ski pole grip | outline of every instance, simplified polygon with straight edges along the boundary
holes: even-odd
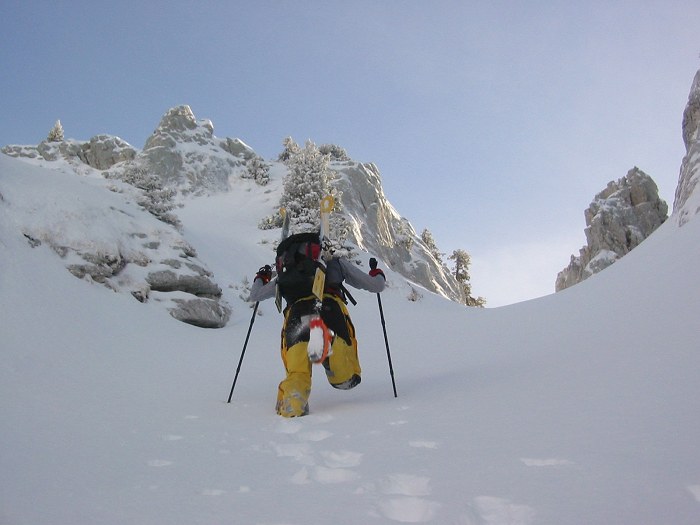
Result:
[[[373,257],[371,259],[370,257],[369,264],[370,268],[373,270],[377,268],[377,259]]]

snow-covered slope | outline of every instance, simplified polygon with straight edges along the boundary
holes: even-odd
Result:
[[[154,302],[143,303],[72,277],[46,242],[33,248],[17,226],[16,195],[26,195],[19,160],[11,173],[0,169],[0,524],[305,524],[410,523],[461,524],[697,524],[700,520],[700,354],[696,337],[700,306],[700,219],[693,217],[680,229],[670,220],[631,253],[606,270],[557,295],[498,309],[467,309],[428,292],[418,301],[408,301],[402,279],[388,271],[390,286],[382,297],[399,398],[393,397],[376,297],[359,291],[351,312],[358,334],[364,382],[349,393],[331,389],[316,372],[309,417],[287,420],[274,415],[275,388],[284,371],[278,353],[281,319],[272,304],[263,303],[254,326],[231,405],[226,402],[252,312],[239,298],[248,277],[271,257],[274,231],[263,245],[248,208],[276,207],[272,194],[248,185],[226,193],[189,200],[178,213],[187,239],[216,276],[233,311],[230,323],[220,330],[205,330],[175,321]],[[43,206],[31,210],[31,222],[48,227],[54,208]],[[95,191],[93,209],[111,204]],[[56,208],[69,207],[56,192]]]

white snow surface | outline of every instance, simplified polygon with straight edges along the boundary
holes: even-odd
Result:
[[[32,249],[22,233],[29,227],[76,240],[84,231],[72,223],[57,223],[84,208],[76,197],[90,198],[91,219],[109,241],[113,232],[98,210],[120,205],[114,192],[92,191],[99,181],[54,172],[0,156],[0,523],[9,525],[146,524],[244,524],[267,525],[430,523],[469,525],[700,524],[700,346],[697,341],[700,312],[700,220],[696,216],[681,228],[669,220],[635,250],[604,271],[565,291],[532,301],[495,309],[469,309],[426,292],[419,301],[408,301],[399,277],[388,272],[390,287],[381,295],[398,394],[394,399],[377,302],[372,294],[357,292],[358,305],[349,308],[358,333],[363,383],[351,391],[333,391],[317,366],[307,417],[286,420],[273,413],[277,384],[284,376],[278,348],[281,318],[271,301],[260,304],[231,403],[226,402],[251,318],[235,286],[271,259],[272,246],[258,244],[262,232],[254,228],[264,206],[275,207],[274,198],[258,189],[191,199],[179,212],[185,235],[214,273],[234,311],[227,327],[208,331],[175,321],[157,302],[139,303],[129,295],[75,278],[46,243]],[[134,208],[123,208],[146,229],[154,225]]]

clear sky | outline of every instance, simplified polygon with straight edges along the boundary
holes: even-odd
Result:
[[[700,66],[700,1],[626,1],[340,1],[71,1],[3,0],[0,22],[0,144],[38,144],[60,118],[67,137],[84,140],[101,133],[117,135],[140,149],[169,107],[189,103],[198,119],[212,119],[217,137],[239,137],[265,158],[276,158],[285,137],[343,146],[354,160],[375,163],[381,171],[387,197],[419,232],[428,227],[444,253],[462,247],[472,255],[471,280],[474,294],[486,297],[488,306],[498,306],[553,293],[556,275],[585,242],[583,212],[597,192],[636,165],[654,178],[671,208],[684,149],[680,123],[693,77]]]

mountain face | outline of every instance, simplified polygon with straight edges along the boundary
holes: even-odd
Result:
[[[639,244],[667,219],[667,204],[659,198],[657,186],[650,177],[635,167],[622,179],[608,184],[607,188],[597,195],[591,205],[585,212],[587,245],[580,250],[579,256],[571,256],[570,265],[557,275],[555,290],[559,291],[575,284],[606,268]],[[700,179],[700,69],[694,77],[682,121],[682,137],[687,152],[681,163],[678,185],[676,189],[672,217],[681,227],[700,211],[700,192],[695,191]]]
[[[25,158],[37,166],[23,166],[21,161],[2,155],[0,159],[0,170],[3,176],[5,209],[10,227],[23,236],[32,248],[51,250],[63,266],[75,277],[101,285],[116,292],[128,294],[140,302],[162,304],[178,320],[201,327],[218,328],[225,325],[231,313],[230,307],[221,298],[223,290],[212,280],[213,276],[194,249],[175,226],[162,221],[144,208],[146,191],[120,181],[106,178],[85,164],[77,165],[75,157],[59,158],[45,162],[43,156]],[[43,144],[42,150],[50,152],[49,158],[60,154],[59,145]],[[80,175],[76,175],[76,168],[80,168]]]
[[[700,180],[700,70],[695,76],[689,95],[688,102],[684,111],[682,126],[683,138],[686,149],[686,154],[682,160],[679,177],[679,183],[676,190],[673,208],[673,214],[677,219],[679,226],[685,224],[689,219],[700,211],[700,192],[694,192]]]
[[[628,172],[626,176],[616,181],[611,181],[604,190],[597,194],[585,213],[587,245],[580,250],[579,256],[572,256],[569,266],[557,275],[555,290],[560,291],[584,280],[592,275],[605,269],[637,246],[667,219],[668,206],[659,196],[657,186],[651,177],[635,167]]]
[[[22,225],[22,230],[30,243],[48,245],[62,258],[67,269],[77,277],[99,283],[119,292],[128,292],[140,301],[161,300],[176,319],[198,326],[216,328],[228,323],[231,311],[213,274],[183,233],[176,209],[190,199],[207,198],[232,192],[251,192],[257,183],[250,174],[252,165],[265,165],[273,180],[265,178],[268,207],[250,210],[260,220],[271,212],[276,213],[286,166],[278,161],[265,162],[240,139],[219,139],[214,135],[211,120],[197,120],[189,106],[178,106],[167,111],[141,151],[116,136],[98,135],[85,142],[73,140],[45,141],[36,146],[5,146],[2,153],[51,170],[79,176],[77,180],[65,179],[64,184],[79,184],[85,176],[104,190],[119,194],[124,202],[120,205],[110,203],[96,219],[96,211],[79,208],[64,212],[56,222],[67,221],[65,231],[71,231],[70,219],[92,222],[94,227],[74,237],[50,228]],[[379,172],[375,165],[346,160],[329,163],[338,176],[335,184],[342,193],[343,213],[353,227],[348,241],[379,259],[383,265],[416,284],[455,301],[462,301],[459,284],[441,262],[435,259],[407,220],[401,217],[384,195]],[[100,221],[119,231],[115,238],[103,243],[104,232],[94,223]],[[151,218],[124,224],[121,218],[138,214]],[[151,223],[153,218],[158,219],[158,227],[140,228],[135,223]],[[135,202],[139,207],[124,211]],[[228,223],[225,228],[237,227]],[[271,242],[266,238],[258,243]]]
[[[150,172],[157,174],[165,186],[175,187],[184,194],[201,195],[229,190],[229,177],[235,175],[245,168],[246,161],[254,157],[254,152],[239,139],[219,139],[213,135],[213,123],[209,120],[197,120],[189,106],[180,106],[171,109],[163,116],[157,128],[147,140],[142,152],[135,159]]]
[[[390,268],[410,281],[418,284],[433,292],[458,302],[464,302],[459,284],[451,273],[439,262],[432,255],[407,219],[401,217],[384,195],[379,171],[375,165],[347,161],[331,163],[331,169],[338,174],[337,185],[342,192],[342,200],[344,211],[352,226],[350,236],[350,241],[361,249],[373,254]]]

